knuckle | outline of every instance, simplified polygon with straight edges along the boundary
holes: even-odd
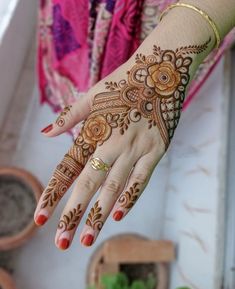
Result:
[[[111,194],[116,195],[120,192],[121,188],[121,186],[120,182],[119,182],[116,180],[109,180],[104,184],[103,189],[110,192]]]
[[[92,191],[96,189],[96,184],[95,179],[94,181],[91,177],[87,176],[86,177],[86,178],[82,180],[80,180],[80,183],[79,181],[81,187],[86,191]]]
[[[132,176],[134,181],[134,182],[138,183],[142,185],[146,184],[148,180],[148,175],[143,173],[137,173]]]

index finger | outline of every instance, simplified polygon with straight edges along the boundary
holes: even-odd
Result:
[[[37,207],[35,211],[34,218],[36,224],[41,225],[45,224],[48,219],[53,212],[58,203],[67,191],[74,181],[80,174],[88,160],[94,151],[95,147],[85,144],[81,140],[81,135],[75,141],[73,145],[60,163],[56,168],[46,188],[42,194],[39,200]]]

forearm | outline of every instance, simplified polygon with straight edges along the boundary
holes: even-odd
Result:
[[[226,35],[235,25],[235,1],[233,0],[180,0],[179,2],[187,3],[198,7],[206,12],[213,19],[216,24],[219,31],[219,33],[222,39],[226,36]],[[182,9],[187,9],[188,11],[187,7]],[[200,18],[200,15],[197,16]]]
[[[133,62],[136,53],[142,53],[146,55],[152,55],[152,50],[154,45],[158,45],[163,49],[170,49],[174,50],[182,46],[197,45],[205,44],[210,39],[211,39],[207,45],[207,48],[200,53],[191,55],[193,62],[190,68],[191,81],[195,71],[196,71],[199,65],[211,51],[215,48],[216,38],[213,30],[207,21],[198,13],[190,9],[183,7],[176,7],[168,11],[162,19],[162,20],[149,36],[144,41],[133,55]],[[194,5],[207,13],[213,20],[217,26],[222,40],[229,31],[233,28],[235,20],[235,4],[234,0],[182,0],[178,2]]]
[[[198,13],[186,7],[176,7],[170,10],[169,10],[157,27],[149,37],[147,42],[158,41],[164,46],[168,46],[170,44],[173,46],[193,44],[198,44],[206,41],[210,36],[212,40],[204,54],[199,56],[202,58],[212,50],[215,46],[215,36],[213,30],[207,21]],[[205,11],[214,21],[218,29],[221,39],[222,40],[226,35],[235,25],[235,4],[234,0],[180,0],[179,2],[193,5]]]
[[[192,60],[189,70],[190,79],[188,83],[190,83],[199,65],[214,48],[215,48],[216,40],[214,32],[209,23],[198,13],[190,9],[183,7],[176,7],[168,11],[165,15],[162,20],[147,38],[143,42],[138,48],[130,59],[121,66],[118,70],[128,71],[136,63],[136,54],[142,54],[146,56],[153,55],[153,49],[156,44],[162,50],[170,50],[175,51],[181,47],[198,46],[204,45],[204,48],[198,53],[190,53],[190,57]],[[179,2],[191,4],[205,11],[213,20],[218,28],[220,35],[222,41],[224,37],[233,27],[235,20],[235,7],[234,0],[180,0]],[[105,78],[105,80],[119,81],[119,75],[115,71]],[[187,84],[186,91],[188,86]]]

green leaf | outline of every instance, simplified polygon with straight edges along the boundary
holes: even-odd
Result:
[[[143,281],[133,281],[133,283],[131,285],[131,289],[146,289],[145,285]]]
[[[146,289],[155,289],[157,284],[157,281],[155,277],[151,274],[150,273],[146,282]]]
[[[111,275],[103,275],[101,279],[102,285],[104,285],[104,288],[107,289],[128,289],[128,279],[126,275],[122,273],[117,273],[119,274]]]

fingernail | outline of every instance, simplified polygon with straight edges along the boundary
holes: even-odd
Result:
[[[35,220],[35,223],[40,226],[44,225],[48,219],[48,217],[44,215],[41,214],[37,216]]]
[[[48,126],[41,130],[41,133],[46,133],[50,132],[53,128],[53,124],[52,124],[48,125]]]
[[[122,211],[118,210],[119,211],[116,211],[113,215],[114,220],[116,221],[120,221],[122,218],[124,214]]]
[[[83,236],[82,240],[82,244],[86,246],[91,246],[94,240],[94,236],[90,234],[87,234]]]
[[[68,239],[62,238],[60,240],[59,238],[58,244],[59,248],[63,250],[65,250],[69,247],[70,241]]]

